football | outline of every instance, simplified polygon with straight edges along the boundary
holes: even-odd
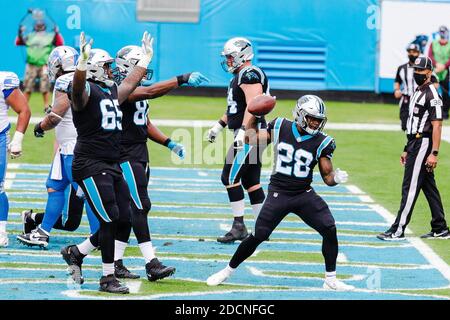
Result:
[[[257,116],[262,116],[267,114],[271,112],[274,108],[276,104],[276,97],[273,97],[269,95],[259,95],[255,97],[254,97],[247,106],[248,111],[254,115]]]

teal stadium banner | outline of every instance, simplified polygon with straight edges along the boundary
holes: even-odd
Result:
[[[322,0],[290,0],[272,1],[250,0],[200,0],[200,17],[196,23],[156,22],[137,21],[136,0],[107,0],[85,1],[53,0],[31,0],[15,1],[0,1],[0,10],[5,13],[2,18],[3,26],[0,42],[2,69],[14,71],[22,78],[25,70],[25,51],[14,44],[20,21],[29,8],[43,8],[59,27],[66,44],[77,47],[78,36],[81,30],[94,39],[94,47],[106,49],[113,56],[123,45],[138,44],[145,29],[155,36],[155,56],[152,66],[155,73],[154,80],[162,80],[184,72],[196,70],[208,76],[211,81],[207,86],[226,87],[230,78],[220,67],[220,53],[226,40],[235,36],[244,36],[253,42],[255,51],[255,63],[264,68],[271,79],[271,86],[276,89],[313,90],[389,91],[395,70],[385,71],[379,46],[383,28],[382,18],[382,7],[379,0],[340,0],[336,1]],[[398,46],[402,48],[411,40],[411,35],[398,39]],[[383,1],[383,3],[394,2],[411,3],[407,1]],[[400,56],[396,62],[403,62]]]

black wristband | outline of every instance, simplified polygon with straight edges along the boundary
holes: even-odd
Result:
[[[226,124],[221,118],[218,122],[223,128],[227,126],[227,122]]]
[[[192,73],[185,73],[187,74],[180,75],[175,78],[177,78],[178,86],[180,86],[188,82],[189,78],[191,74]]]
[[[171,141],[171,139],[169,138],[167,138],[164,143],[163,145],[167,147],[168,147],[168,146]]]
[[[437,150],[433,150],[432,153],[432,155],[437,156],[438,156],[439,151]]]

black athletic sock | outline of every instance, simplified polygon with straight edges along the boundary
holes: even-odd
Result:
[[[126,243],[128,243],[130,236],[132,226],[131,225],[131,221],[127,220],[119,220],[117,223],[116,233],[115,236],[115,240]]]
[[[321,234],[323,238],[322,247],[322,253],[324,257],[325,261],[326,269],[327,272],[331,272],[336,270],[336,262],[338,254],[338,243],[336,227],[335,227],[324,230]]]
[[[249,236],[244,240],[243,240],[237,249],[230,261],[229,266],[232,268],[236,268],[244,261],[254,253],[256,249],[262,241],[256,239],[252,234]]]
[[[99,234],[99,238],[98,238],[101,251],[102,259],[102,263],[108,263],[112,264],[114,261],[115,233],[116,235],[117,222],[110,222],[108,223],[102,223],[100,227]]]
[[[140,210],[134,207],[132,209],[132,216],[131,218],[133,231],[136,237],[138,244],[147,242],[151,241],[150,231],[148,225],[147,214]]]
[[[244,223],[244,219],[243,216],[239,216],[241,217],[234,217],[234,221],[241,223]]]
[[[261,188],[259,188],[251,192],[248,192],[250,202],[252,205],[257,204],[263,203],[265,199],[265,195],[263,189]]]
[[[34,220],[35,223],[37,224],[41,224],[43,220],[44,216],[44,213],[36,213]]]

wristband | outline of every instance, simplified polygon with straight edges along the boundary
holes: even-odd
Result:
[[[221,118],[218,122],[222,127],[223,128],[225,128],[227,126],[227,122],[226,124]]]
[[[19,144],[21,145],[23,140],[24,134],[22,133],[23,132],[15,131],[15,135],[14,133],[13,139],[11,143],[14,144]]]
[[[188,83],[189,79],[191,73],[185,73],[187,74],[180,75],[176,77],[177,79],[178,86],[180,86],[184,84]]]
[[[432,153],[432,155],[437,156],[438,156],[439,151],[437,150],[433,150]]]
[[[164,146],[168,147],[171,141],[170,137],[169,139],[168,137],[163,144]]]

